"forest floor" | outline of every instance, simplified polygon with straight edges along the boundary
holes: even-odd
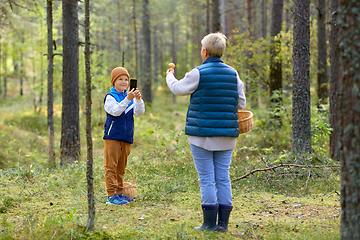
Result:
[[[53,169],[49,169],[47,163],[47,130],[45,113],[36,114],[32,112],[31,102],[25,97],[17,102],[12,98],[0,102],[0,185],[0,239],[285,239],[339,239],[340,219],[339,173],[338,169],[279,168],[270,172],[258,172],[232,183],[233,199],[234,208],[231,215],[228,233],[222,233],[193,230],[193,227],[202,225],[202,217],[199,188],[197,178],[188,144],[183,129],[186,113],[188,98],[178,98],[177,104],[169,104],[172,98],[171,94],[157,93],[153,105],[147,105],[146,115],[136,118],[135,140],[127,167],[134,173],[138,195],[136,201],[125,206],[110,206],[105,204],[106,194],[103,173],[102,140],[103,116],[95,109],[93,115],[94,175],[95,200],[96,205],[95,232],[86,232],[87,218],[86,150],[84,121],[85,117],[81,113],[81,135],[83,157],[77,162]],[[231,179],[235,179],[255,169],[266,167],[263,161],[270,165],[285,163],[324,165],[334,164],[328,157],[317,154],[305,157],[293,156],[289,153],[289,134],[285,128],[276,134],[266,129],[264,122],[266,117],[261,110],[253,110],[257,117],[254,130],[239,137],[237,146],[234,152],[230,173]],[[56,140],[56,148],[59,148],[59,132],[61,122],[57,114],[55,118]],[[58,102],[54,107],[57,112],[60,107]],[[132,180],[127,176],[127,182]]]

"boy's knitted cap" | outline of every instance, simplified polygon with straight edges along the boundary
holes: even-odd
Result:
[[[113,69],[111,73],[111,82],[114,87],[114,85],[115,81],[122,75],[126,75],[128,78],[129,80],[130,78],[128,71],[125,68],[121,67],[117,67]]]

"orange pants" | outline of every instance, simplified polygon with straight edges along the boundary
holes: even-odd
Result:
[[[120,195],[123,191],[123,185],[125,170],[127,163],[127,159],[130,153],[131,149],[131,144],[115,140],[106,139],[104,142],[104,158],[105,178],[107,194],[110,197],[116,194]]]

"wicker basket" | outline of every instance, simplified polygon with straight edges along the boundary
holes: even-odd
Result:
[[[250,111],[238,111],[239,130],[239,134],[241,134],[250,131],[253,127],[253,113]]]
[[[135,183],[135,180],[133,174],[130,170],[126,168],[125,170],[127,170],[131,175],[132,179],[132,183],[128,182],[123,182],[123,192],[125,196],[132,198],[136,198],[137,196],[137,187]]]

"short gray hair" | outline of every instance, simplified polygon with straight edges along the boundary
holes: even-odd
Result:
[[[227,39],[225,35],[219,32],[215,33],[211,33],[205,36],[201,41],[202,47],[207,49],[208,53],[210,57],[222,57],[226,47],[226,39]]]

